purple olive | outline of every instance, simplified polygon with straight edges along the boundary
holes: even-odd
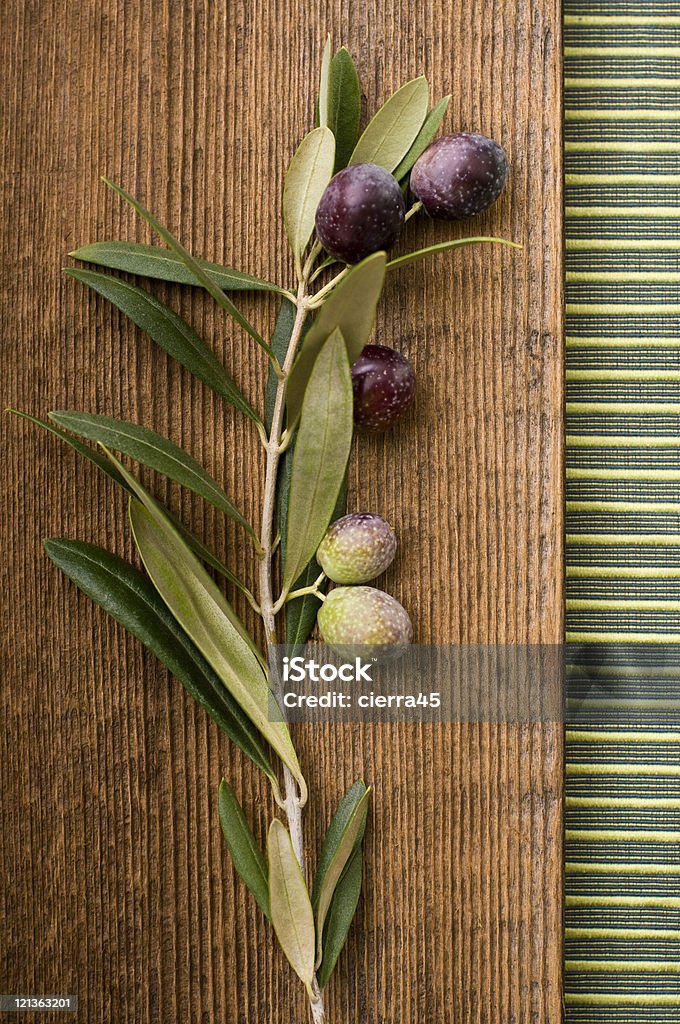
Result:
[[[377,432],[386,430],[404,415],[413,402],[415,395],[415,373],[409,361],[397,351],[384,346],[368,345],[363,350],[359,358],[351,367],[354,398],[354,420],[357,425],[367,431]]]
[[[376,251],[389,249],[400,235],[405,219],[405,201],[399,184],[387,170],[375,164],[358,164],[344,169],[334,176],[324,191],[316,212],[316,229],[319,240],[330,255],[343,262],[355,264]]]
[[[492,140],[477,134],[460,133],[440,138],[429,146],[416,162],[411,172],[410,187],[415,197],[421,201],[425,210],[431,217],[441,219],[460,219],[478,214],[496,201],[506,183],[508,168],[506,155],[502,147]]]
[[[360,584],[370,581],[385,571],[393,561],[397,546],[394,530],[386,520],[378,514],[353,512],[333,522],[327,531],[316,553],[317,560],[327,577],[336,583],[349,584]]]

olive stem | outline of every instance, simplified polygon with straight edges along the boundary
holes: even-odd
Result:
[[[322,304],[329,294],[345,276],[349,273],[350,267],[346,267],[314,295],[308,301],[307,309],[315,309]]]
[[[282,595],[277,601],[274,606],[275,613],[286,603],[296,598],[308,595],[313,595],[323,603],[327,596],[322,592],[317,589],[326,574],[322,573],[318,580],[312,585],[294,590]]]
[[[405,215],[404,222],[408,221],[411,217],[418,213],[423,207],[423,203],[420,201],[418,201],[412,205]]]
[[[286,354],[278,378],[271,424],[266,451],[266,461],[260,542],[263,553],[260,564],[259,581],[260,613],[265,627],[265,643],[268,648],[276,643],[276,610],[273,595],[273,556],[276,544],[274,533],[274,518],[278,469],[281,453],[281,440],[287,382],[308,313],[307,278],[315,258],[313,248],[303,270],[296,298],[297,311]],[[302,873],[305,878],[305,862],[302,823],[302,806],[296,781],[288,767],[284,763],[284,809],[293,848]],[[310,997],[310,1003],[314,1024],[322,1024],[325,1018],[322,994],[314,977]]]
[[[314,282],[322,273],[336,262],[338,262],[332,257],[327,257],[317,268],[311,275],[309,279],[310,284]]]

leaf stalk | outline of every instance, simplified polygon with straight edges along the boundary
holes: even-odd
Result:
[[[322,288],[308,300],[307,309],[316,309],[323,303],[330,293],[351,270],[351,266],[346,266],[343,270],[334,277]]]

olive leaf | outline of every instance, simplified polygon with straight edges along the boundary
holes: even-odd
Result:
[[[340,801],[326,833],[318,859],[312,890],[312,904],[315,909],[318,905],[321,889],[329,867],[344,833],[353,816],[369,791],[363,780],[359,779],[349,788]]]
[[[234,304],[214,282],[212,278],[201,266],[198,262],[170,232],[162,226],[150,211],[126,191],[106,178],[103,178],[104,183],[125,200],[159,235],[221,308],[223,309],[271,356],[271,349],[255,329],[240,312]]]
[[[343,46],[333,57],[330,63],[328,76],[327,123],[333,132],[336,142],[334,172],[338,171],[348,164],[358,138],[361,113],[361,89],[355,65],[347,49]]]
[[[267,776],[277,790],[278,783],[258,732],[225,688],[193,643],[172,616],[147,577],[128,562],[97,546],[78,541],[54,538],[43,541],[50,560],[90,598],[147,647],[183,685],[189,694],[231,739]]]
[[[145,566],[154,584],[173,615],[191,638],[245,713],[287,766],[300,786],[302,802],[306,801],[306,787],[287,727],[283,721],[269,721],[271,694],[263,668],[249,643],[233,621],[233,613],[221,592],[141,487],[138,501],[130,500],[130,515],[134,539]]]
[[[348,932],[355,915],[361,891],[362,881],[362,847],[360,841],[356,846],[344,871],[336,887],[326,921],[323,938],[323,958],[317,973],[318,984],[322,990],[328,983],[347,938]]]
[[[412,145],[423,125],[427,114],[429,92],[426,78],[422,76],[407,83],[394,93],[378,111],[368,125],[356,145],[350,159],[350,164],[372,163],[380,165],[390,172],[393,172]]]
[[[138,276],[194,286],[201,284],[183,261],[169,249],[151,244],[111,240],[106,240],[88,244],[70,252],[69,256],[80,261],[117,270]],[[203,259],[195,258],[196,263],[214,282],[221,289],[227,291],[263,291],[284,293],[285,289],[276,284],[249,274]]]
[[[176,313],[146,291],[110,275],[81,269],[66,268],[65,272],[71,277],[83,283],[108,300],[126,315],[158,345],[200,380],[259,425],[262,420],[252,408],[212,351],[191,327]]]
[[[252,894],[266,917],[270,919],[268,875],[267,866],[235,794],[224,778],[219,786],[219,814],[222,830],[230,851],[235,870]]]
[[[283,191],[283,213],[287,236],[295,258],[297,271],[301,273],[302,256],[308,243],[314,228],[316,209],[333,172],[335,152],[335,141],[332,131],[327,127],[319,127],[305,136],[293,157],[287,171]]]
[[[304,338],[287,383],[286,396],[289,429],[295,424],[300,413],[303,399],[312,368],[325,341],[335,329],[339,328],[344,338],[350,364],[356,361],[367,342],[374,324],[376,308],[384,282],[386,263],[385,252],[378,252],[371,255],[351,269],[349,273],[337,285],[321,308]]]
[[[129,493],[132,493],[127,483],[104,454],[85,445],[76,438],[48,422],[21,411],[9,408],[8,412],[27,420],[53,434],[93,464]],[[179,519],[161,504],[164,511],[185,542],[198,557],[217,571],[233,584],[243,593],[250,596],[248,589],[244,585],[217,556],[213,554],[204,542],[184,526]]]
[[[268,836],[269,884],[269,901],[272,924],[282,949],[297,975],[310,990],[314,979],[315,933],[313,912],[308,892],[287,830],[280,820],[274,819],[270,826]]]
[[[328,33],[322,56],[318,101],[318,119],[317,123],[319,127],[329,127],[329,79],[332,50],[332,43],[330,34]]]
[[[522,245],[511,241],[495,237],[478,236],[457,239],[435,244],[427,247],[404,255],[390,261],[386,265],[387,270],[392,271],[419,261],[431,255],[450,250],[465,245],[476,243],[495,243],[505,245],[517,249],[523,249]]]
[[[360,781],[348,792],[338,808],[325,839],[314,883],[313,904],[316,914],[317,928],[316,967],[320,965],[322,958],[322,940],[325,921],[338,882],[356,846],[362,839],[365,827],[370,790]]]
[[[286,606],[286,642],[290,650],[291,655],[298,653],[310,637],[316,623],[317,614],[321,604],[320,600],[312,594],[306,594],[288,602]],[[318,578],[321,571],[316,559],[312,559],[307,567],[294,583],[291,589],[296,590],[311,586]],[[346,489],[343,485],[331,519],[331,523],[344,514],[346,507]],[[327,587],[327,582],[322,582],[318,589],[324,592]]]
[[[317,613],[322,602],[312,594],[306,594],[288,601],[285,606],[286,640],[291,655],[298,653],[310,637],[316,622]],[[293,452],[294,446],[286,450],[281,461],[277,494],[277,513],[278,527],[281,538],[282,555],[285,556],[285,540],[287,531],[288,509]],[[291,587],[293,591],[311,586],[319,577],[321,569],[314,557]],[[347,482],[345,476],[331,519],[331,523],[344,514],[346,509]],[[326,585],[323,581],[319,588],[323,591]]]
[[[194,458],[176,445],[154,431],[140,425],[106,416],[75,411],[55,411],[48,414],[52,422],[81,436],[128,455],[140,463],[164,475],[202,497],[240,525],[257,541],[256,534],[252,527],[233,504],[223,490]]]
[[[430,111],[413,143],[394,171],[394,177],[400,181],[406,176],[420,156],[431,143],[438,131],[447,110],[451,98],[448,94]]]
[[[347,351],[341,332],[336,328],[325,343],[314,365],[305,394],[292,463],[284,567],[283,593],[287,592],[315,554],[328,526],[343,483],[351,445],[353,426],[353,395]]]
[[[250,636],[217,586],[181,538],[159,506],[140,484],[108,451],[104,449],[137,498],[130,501],[130,516],[135,542],[151,580],[174,617],[192,640],[245,713],[291,771],[300,788],[302,803],[306,801],[307,789],[285,722],[269,721],[270,700],[274,699],[268,686],[261,659]]]

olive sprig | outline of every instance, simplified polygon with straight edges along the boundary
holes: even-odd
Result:
[[[144,205],[119,186],[105,181],[162,239],[164,246],[121,241],[97,241],[68,254],[86,265],[202,288],[267,356],[268,377],[264,410],[257,411],[194,328],[146,289],[102,270],[68,267],[66,273],[112,303],[188,371],[252,422],[265,450],[265,476],[259,528],[247,520],[238,505],[190,454],[149,428],[112,417],[70,410],[50,412],[47,422],[19,412],[87,458],[127,492],[130,528],[144,571],[93,544],[63,539],[45,540],[46,553],[61,570],[160,659],[241,751],[265,774],[286,820],[273,816],[263,854],[231,786],[223,779],[219,789],[219,819],[236,869],[270,923],[288,960],[305,986],[315,1024],[325,1020],[323,994],[346,939],[360,896],[363,840],[370,791],[361,779],[346,793],[332,818],[309,886],[301,815],[309,790],[286,722],[271,710],[279,685],[267,654],[282,636],[278,616],[284,617],[286,645],[293,651],[305,644],[316,624],[325,642],[337,650],[360,643],[370,653],[387,647],[397,652],[414,637],[408,612],[391,596],[370,584],[392,564],[398,546],[394,531],[382,514],[346,511],[345,479],[354,429],[383,432],[408,412],[417,391],[414,369],[401,352],[369,342],[386,275],[428,256],[475,242],[515,243],[485,236],[453,239],[387,259],[406,222],[422,212],[434,218],[457,219],[478,213],[496,200],[506,182],[507,160],[501,146],[484,136],[458,133],[434,140],[447,110],[449,96],[429,110],[429,86],[422,76],[398,88],[360,132],[361,92],[354,62],[345,47],[334,53],[329,36],[323,53],[316,126],[303,138],[288,167],[281,204],[295,269],[295,286],[288,287],[193,256]],[[147,489],[113,452],[121,454],[193,491],[239,525],[258,560],[257,586],[242,580]],[[230,297],[244,291],[279,295],[282,302],[271,338],[265,340]],[[264,651],[226,596],[224,582],[263,618]]]

